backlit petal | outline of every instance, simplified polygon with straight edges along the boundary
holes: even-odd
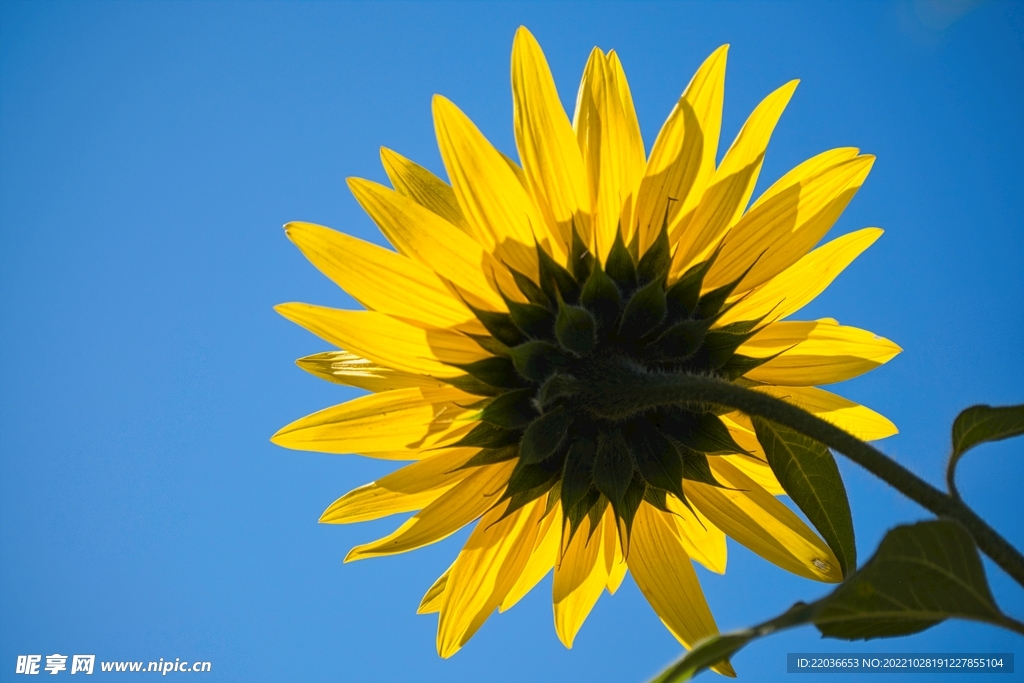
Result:
[[[843,147],[822,152],[802,162],[783,175],[757,198],[748,211],[752,211],[796,183],[802,182],[818,175],[828,169],[858,156],[860,149],[852,147]]]
[[[838,582],[842,580],[839,564],[831,550],[795,513],[731,464],[718,457],[709,458],[715,476],[726,488],[719,488],[695,482],[686,490],[691,502],[718,527],[731,537],[765,559],[795,574],[819,581]]]
[[[536,40],[524,26],[516,32],[512,56],[512,82],[514,106],[514,125],[517,147],[533,198],[553,237],[558,240],[560,252],[567,255],[571,242],[571,228],[574,218],[578,221],[589,220],[590,198],[583,161],[570,122],[560,101],[546,60]]]
[[[702,639],[718,633],[717,626],[705,599],[695,572],[678,534],[673,518],[645,503],[640,506],[634,521],[628,563],[634,580],[654,610],[673,634],[688,649]]]
[[[784,488],[782,487],[767,461],[759,458],[738,454],[733,455],[719,456],[734,466],[769,493],[776,496],[785,494]]]
[[[858,328],[839,325],[830,321],[821,320],[812,322],[778,322],[769,325],[739,348],[738,353],[760,358],[777,354],[782,354],[745,374],[750,379],[777,385],[802,386],[826,384],[843,381],[867,372],[889,361],[901,351],[900,347],[888,340]]]
[[[388,368],[346,351],[331,351],[312,355],[296,360],[298,366],[313,375],[332,382],[376,392],[413,387],[441,387],[446,385],[436,379],[423,375],[400,371]]]
[[[708,188],[691,215],[682,217],[672,228],[671,237],[678,245],[673,261],[673,273],[680,274],[693,264],[705,259],[745,209],[755,186],[772,132],[795,89],[798,81],[792,81],[778,89],[763,100],[750,116],[709,182]]]
[[[537,258],[534,244],[536,231],[540,226],[540,219],[528,194],[508,164],[465,114],[444,97],[434,96],[433,103],[435,129],[441,154],[459,204],[476,240],[505,263],[532,277],[537,277]]]
[[[422,509],[471,474],[472,470],[468,468],[459,469],[479,450],[474,448],[454,448],[435,452],[432,456],[406,466],[372,483],[359,487],[336,500],[320,517],[320,523],[343,524],[377,519],[394,514]]]
[[[704,282],[705,289],[710,290],[731,282],[750,269],[737,291],[746,291],[770,279],[800,259],[827,233],[864,182],[874,162],[874,156],[865,155],[839,162],[812,175],[794,175],[788,187],[783,188],[744,215],[725,237],[723,249]],[[810,173],[818,163],[809,163],[806,169]],[[830,158],[838,155],[825,153]]]
[[[697,509],[688,507],[674,496],[666,496],[667,506],[672,513],[671,517],[683,548],[688,556],[711,571],[721,574],[725,573],[727,561],[726,535]],[[684,489],[689,488],[684,484]]]
[[[475,305],[499,311],[507,310],[493,282],[492,273],[505,272],[504,268],[469,235],[413,200],[379,184],[356,178],[349,178],[348,185],[356,199],[398,251],[419,261],[459,288],[460,293]]]
[[[809,253],[774,278],[757,288],[727,311],[716,324],[720,326],[733,322],[753,319],[769,314],[777,321],[797,311],[816,297],[858,256],[881,236],[883,231],[878,228],[864,228],[831,241]]]
[[[501,603],[513,586],[527,564],[539,530],[539,524],[544,508],[543,500],[539,499],[501,519],[504,506],[498,506],[482,518],[470,536],[452,568],[446,585],[438,623],[437,650],[440,657],[449,658],[462,647]]]
[[[717,456],[725,459],[767,491],[773,495],[781,495],[785,492],[774,473],[767,462],[767,457],[755,434],[752,423],[747,416],[737,412],[733,412],[719,416],[729,430],[736,443],[750,455],[740,454]]]
[[[723,45],[708,57],[694,76],[663,126],[652,148],[638,194],[635,223],[640,231],[640,252],[645,252],[657,236],[667,215],[669,225],[674,224],[678,216],[687,214],[696,205],[715,169],[724,91],[724,82],[728,45]]]
[[[886,417],[864,406],[827,391],[813,387],[773,386],[763,385],[751,387],[755,390],[763,392],[794,404],[848,432],[861,440],[870,441],[885,438],[899,433],[897,427]]]
[[[389,149],[382,147],[380,153],[382,164],[395,190],[401,194],[408,197],[462,230],[469,233],[469,226],[462,214],[453,190],[449,185],[425,168]]]
[[[395,532],[379,540],[353,548],[345,558],[346,562],[373,557],[403,553],[442,540],[479,517],[492,507],[507,484],[514,462],[509,461],[475,468],[470,475],[399,527]]]
[[[567,648],[571,648],[577,633],[608,583],[608,572],[603,548],[605,535],[602,528],[608,521],[602,516],[594,533],[590,534],[590,517],[585,518],[570,542],[559,562],[555,566],[553,589],[554,617],[556,633],[561,641]],[[567,523],[562,530],[563,539],[567,538],[569,529]]]
[[[605,511],[604,530],[604,559],[608,576],[606,587],[610,594],[615,594],[624,579],[628,566],[622,553],[622,548],[618,538],[618,530],[611,507]]]
[[[316,267],[368,309],[378,311],[417,324],[436,327],[454,327],[478,334],[486,334],[486,330],[467,307],[452,292],[433,270],[408,257],[333,230],[313,224],[293,222],[285,226],[287,235]]]
[[[541,521],[537,536],[529,560],[515,584],[505,597],[500,606],[501,613],[508,610],[520,600],[541,581],[554,566],[558,553],[562,515],[560,503],[556,503],[550,512]]]
[[[431,586],[425,594],[417,610],[417,614],[429,614],[439,612],[443,601],[444,592],[451,569],[450,566]]]
[[[277,305],[274,309],[284,317],[331,343],[382,365],[406,372],[445,378],[460,376],[464,373],[451,364],[467,364],[490,356],[470,338],[451,330],[435,328],[426,329],[403,322],[381,313],[366,311],[349,311],[297,303]]]
[[[451,387],[433,389],[415,387],[384,392],[360,397],[346,403],[322,410],[300,419],[282,428],[271,439],[273,443],[288,448],[333,453],[350,453],[432,447],[453,440],[453,433],[464,425],[458,419],[472,412],[464,407],[478,399]]]
[[[595,47],[585,70],[579,93],[574,127],[587,173],[593,216],[594,245],[602,261],[607,255],[621,220],[625,220],[624,233],[629,234],[629,218],[645,165],[645,154],[628,85],[617,56],[613,51],[606,55]]]

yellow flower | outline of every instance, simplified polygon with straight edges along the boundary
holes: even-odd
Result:
[[[809,302],[882,233],[878,228],[862,229],[815,248],[863,182],[874,160],[850,147],[823,152],[788,172],[747,209],[772,131],[797,85],[788,82],[759,103],[716,168],[727,46],[715,50],[693,77],[646,155],[625,75],[616,53],[594,49],[585,69],[572,123],[565,114],[541,48],[526,28],[519,28],[512,51],[514,122],[519,164],[495,149],[456,106],[439,95],[432,101],[437,138],[450,184],[393,151],[382,149],[382,160],[394,190],[360,178],[348,181],[352,192],[397,251],[391,251],[311,223],[290,223],[286,233],[320,270],[367,308],[353,312],[291,302],[277,311],[340,349],[303,358],[297,364],[317,376],[372,393],[293,422],[273,436],[274,443],[291,448],[415,462],[343,496],[323,512],[322,523],[349,523],[418,511],[387,537],[352,549],[345,561],[405,552],[443,539],[473,521],[476,525],[453,565],[426,591],[419,613],[439,613],[437,648],[443,658],[456,653],[494,610],[511,608],[553,568],[554,621],[558,636],[568,648],[603,590],[615,593],[627,570],[670,631],[686,647],[718,631],[690,560],[722,574],[726,566],[726,534],[783,569],[814,580],[840,581],[839,563],[826,544],[775,496],[782,493],[746,416],[703,408],[664,406],[623,419],[610,417],[620,373],[696,373],[738,382],[792,402],[866,440],[896,434],[894,424],[876,412],[816,387],[862,374],[897,355],[899,346],[829,318],[806,323],[782,320]]]

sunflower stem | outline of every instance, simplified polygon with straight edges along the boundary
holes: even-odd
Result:
[[[971,534],[979,548],[1024,588],[1024,556],[964,503],[934,487],[880,451],[843,430],[800,408],[772,396],[711,377],[672,373],[648,373],[636,368],[623,368],[614,378],[614,392],[603,394],[605,399],[587,403],[594,413],[610,419],[623,419],[659,406],[685,404],[713,404],[770,420],[798,431],[841,453],[936,515],[957,521]],[[599,394],[593,388],[580,385],[578,391],[597,399]]]

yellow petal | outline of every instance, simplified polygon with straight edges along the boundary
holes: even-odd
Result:
[[[638,193],[636,222],[640,233],[640,250],[643,254],[657,237],[667,213],[669,224],[674,224],[678,216],[687,214],[697,203],[715,169],[717,148],[720,130],[728,45],[723,45],[708,57],[698,70],[668,117],[654,143]]]
[[[445,590],[438,623],[437,650],[441,657],[448,658],[457,652],[471,637],[500,604],[524,570],[535,542],[544,508],[543,499],[539,499],[501,519],[504,505],[493,509],[478,523],[452,568]]]
[[[332,382],[376,392],[413,387],[443,387],[444,383],[427,376],[394,370],[383,366],[346,351],[333,351],[316,354],[299,359],[295,362],[299,367],[313,375]]]
[[[731,537],[765,559],[787,570],[803,577],[826,582],[838,582],[842,580],[839,564],[831,550],[796,514],[732,465],[720,457],[709,458],[715,476],[726,488],[719,488],[695,482],[686,490],[691,502],[718,527]]]
[[[596,47],[592,52],[585,70],[578,97],[574,127],[587,173],[593,216],[594,244],[599,258],[605,260],[621,220],[625,220],[623,232],[628,236],[632,206],[645,167],[645,154],[628,86],[617,55],[612,51],[606,56]]]
[[[743,212],[754,189],[770,137],[798,82],[794,80],[779,88],[763,100],[749,117],[710,181],[708,189],[690,217],[684,216],[672,229],[672,242],[679,242],[673,261],[673,272],[679,274],[695,263],[705,259]]]
[[[379,364],[405,372],[444,378],[459,376],[465,374],[453,365],[467,364],[490,356],[470,338],[451,330],[414,326],[381,313],[366,311],[348,311],[297,303],[276,305],[275,310],[284,317],[327,341]]]
[[[767,461],[767,457],[755,434],[750,418],[737,411],[719,416],[729,430],[734,439],[741,448],[752,455],[736,454],[714,457],[724,457],[729,462],[767,491],[773,495],[783,495],[785,492]]]
[[[294,222],[285,226],[286,234],[318,269],[367,308],[420,325],[436,327],[455,327],[477,334],[487,334],[486,330],[463,303],[449,289],[433,270],[408,257],[319,225]]]
[[[603,547],[605,534],[602,527],[607,523],[604,516],[599,520],[593,534],[590,533],[590,520],[589,515],[579,527],[555,568],[553,588],[554,617],[556,633],[565,647],[571,648],[576,635],[608,583],[608,572]],[[568,523],[562,529],[563,539],[568,536]]]
[[[450,490],[400,526],[395,532],[379,540],[353,548],[345,558],[345,562],[406,552],[442,540],[476,519],[492,507],[507,484],[509,475],[514,467],[514,460],[475,468],[471,474]]]
[[[425,168],[389,149],[382,147],[380,151],[381,161],[388,176],[397,192],[412,199],[419,204],[465,232],[469,232],[469,226],[462,214],[453,190],[449,185]]]
[[[725,573],[727,561],[727,547],[724,533],[709,520],[696,508],[692,510],[671,494],[666,497],[667,506],[672,513],[671,519],[682,546],[689,558],[701,564],[711,571],[721,574]],[[688,490],[688,484],[683,486]]]
[[[883,231],[878,228],[864,228],[831,241],[811,252],[768,282],[755,289],[726,312],[715,325],[721,326],[736,321],[755,319],[770,313],[773,319],[781,319],[797,311],[816,297],[858,256],[881,236]]]
[[[515,584],[505,597],[500,606],[500,611],[504,612],[512,607],[540,582],[554,566],[557,556],[560,536],[561,508],[560,503],[556,503],[550,512],[541,521],[536,540],[527,564]]]
[[[629,568],[637,585],[655,611],[672,633],[688,649],[702,639],[718,633],[717,626],[705,599],[698,579],[677,532],[672,518],[644,502],[638,510],[632,529],[631,547],[628,559]]]
[[[763,204],[795,184],[814,177],[828,169],[858,156],[860,149],[851,147],[844,147],[825,151],[800,163],[781,177],[759,196],[751,206],[749,211],[759,208]]]
[[[864,406],[824,390],[813,387],[784,387],[763,385],[751,387],[755,390],[763,392],[794,404],[848,432],[861,440],[870,441],[885,438],[899,433],[897,427],[886,417]]]
[[[530,193],[529,181],[523,168],[513,159],[504,153],[499,151],[502,158],[511,169],[522,187],[528,193]]]
[[[537,263],[534,226],[540,226],[540,222],[530,198],[512,170],[502,157],[464,113],[448,100],[436,95],[433,100],[435,129],[441,154],[459,204],[476,240],[504,262],[531,277],[537,278]]]
[[[620,101],[621,114],[618,118],[620,128],[619,139],[623,149],[620,163],[621,177],[620,193],[623,197],[621,219],[625,239],[627,243],[631,240],[635,227],[635,205],[640,183],[646,169],[646,153],[639,124],[627,79],[619,57],[614,49],[607,53],[608,75]]]
[[[767,462],[758,458],[737,454],[717,457],[723,457],[734,466],[769,493],[776,496],[785,494],[785,491]]]
[[[488,276],[495,271],[505,272],[504,268],[471,237],[447,221],[409,198],[379,184],[356,178],[349,178],[348,185],[356,199],[398,251],[419,261],[459,288],[460,292],[476,305],[499,311],[508,310]]]
[[[436,446],[420,447],[406,448],[389,451],[360,451],[357,455],[377,459],[403,461],[416,461],[437,454],[442,447]],[[475,421],[464,421],[460,418],[459,423],[463,426],[453,426],[452,430],[446,433],[443,438],[446,443],[454,443],[470,432],[479,423]]]
[[[618,538],[618,530],[611,507],[605,511],[604,530],[604,559],[608,576],[606,588],[610,594],[615,594],[624,579],[628,566],[622,553],[621,545]]]
[[[751,453],[757,458],[766,461],[766,455],[756,437],[752,422],[748,416],[739,412],[731,412],[719,416],[737,442],[746,452]]]
[[[517,147],[533,198],[550,231],[551,236],[559,241],[561,252],[568,254],[571,243],[571,227],[574,219],[584,221],[583,214],[590,214],[590,200],[583,160],[567,115],[561,104],[548,64],[537,41],[525,27],[520,27],[516,33],[512,56],[512,80],[514,107],[514,125]]]
[[[360,397],[346,403],[319,411],[289,424],[272,436],[271,441],[280,446],[294,449],[333,453],[355,453],[363,451],[385,451],[412,448],[429,448],[451,440],[454,431],[465,425],[457,419],[471,412],[465,407],[479,399],[451,387],[434,389],[415,387],[384,392]]]
[[[402,468],[372,483],[359,487],[336,500],[320,517],[320,523],[343,524],[378,519],[389,515],[423,509],[472,473],[470,468],[459,469],[480,449],[472,448],[455,448],[435,452],[436,454]]]
[[[729,232],[724,241],[724,247],[704,282],[705,289],[710,290],[731,282],[750,269],[737,292],[749,290],[767,281],[800,259],[828,232],[865,180],[874,162],[874,156],[866,155],[842,161],[819,171],[816,163],[808,163],[805,170],[813,175],[793,175],[789,186],[778,191],[770,198],[749,211]],[[838,156],[826,152],[824,156]]]
[[[450,566],[431,586],[423,597],[416,613],[421,615],[426,614],[436,613],[440,611],[444,593],[451,570]]]
[[[739,347],[738,353],[760,358],[776,354],[780,355],[745,374],[750,379],[777,385],[800,386],[826,384],[843,381],[867,372],[889,361],[902,350],[899,346],[868,331],[821,320],[812,322],[779,322],[768,325],[754,337]]]

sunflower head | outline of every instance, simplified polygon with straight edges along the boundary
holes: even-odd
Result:
[[[490,398],[479,414],[480,423],[454,445],[481,448],[465,468],[512,459],[516,464],[498,504],[508,501],[503,514],[507,516],[543,496],[561,501],[569,541],[588,516],[592,531],[610,504],[625,552],[634,517],[643,501],[668,514],[668,494],[688,505],[682,481],[686,479],[718,487],[707,456],[745,452],[710,406],[703,410],[670,405],[642,412],[623,402],[619,389],[639,374],[677,372],[714,376],[732,381],[771,358],[749,358],[736,350],[756,333],[763,317],[710,329],[728,308],[727,301],[744,276],[705,292],[702,283],[718,252],[669,283],[671,255],[666,218],[656,240],[641,254],[636,233],[627,247],[620,229],[603,264],[584,244],[574,225],[568,264],[562,265],[537,244],[538,278],[510,269],[522,302],[502,294],[508,313],[481,310],[467,304],[491,336],[476,336],[477,343],[496,354],[460,367],[467,375],[449,380],[453,385]]]
[[[320,521],[344,524],[414,511],[390,536],[353,548],[346,561],[402,553],[443,539],[467,525],[476,524],[454,563],[429,587],[418,611],[439,614],[437,651],[446,658],[460,649],[495,609],[508,610],[552,570],[555,631],[568,647],[603,590],[614,593],[628,571],[669,630],[687,647],[718,631],[690,560],[722,574],[726,565],[726,534],[786,570],[817,581],[840,581],[840,564],[826,543],[775,496],[783,493],[747,416],[696,402],[638,402],[636,396],[667,376],[696,375],[736,383],[792,402],[866,440],[895,434],[893,423],[869,409],[816,387],[861,374],[891,359],[900,349],[889,341],[830,319],[802,322],[784,320],[816,296],[882,232],[870,227],[817,246],[866,178],[874,159],[850,147],[830,150],[799,164],[750,204],[769,139],[796,85],[795,80],[768,94],[717,164],[727,47],[705,60],[646,152],[619,55],[594,48],[584,72],[572,122],[564,111],[541,49],[528,30],[518,30],[511,55],[517,162],[494,148],[458,107],[438,95],[433,102],[434,126],[449,182],[389,149],[380,153],[392,187],[352,178],[348,187],[391,243],[392,251],[313,224],[291,223],[286,232],[312,262],[366,308],[353,312],[295,303],[277,307],[282,314],[339,348],[299,360],[300,367],[322,378],[370,393],[298,420],[275,433],[273,442],[292,448],[414,462],[341,497],[326,510]]]

